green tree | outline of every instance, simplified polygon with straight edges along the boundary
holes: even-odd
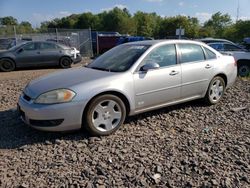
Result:
[[[18,23],[17,19],[11,16],[6,16],[8,17],[4,17],[0,18],[0,24],[3,25],[18,25]]]
[[[224,32],[227,28],[228,27],[232,24],[232,20],[229,14],[223,14],[220,12],[216,12],[218,13],[213,14],[211,18],[206,22],[204,24],[204,29],[208,29],[213,37],[223,37]]]
[[[136,12],[133,18],[135,20],[136,28],[136,35],[141,36],[152,37],[157,35],[159,26],[157,23],[159,23],[159,17],[157,17],[155,13],[146,13],[139,11],[137,12]]]
[[[110,11],[105,11],[99,14],[98,14],[100,21],[100,30],[107,31],[116,31],[122,33],[134,34],[135,30],[133,19],[131,19],[131,15],[129,13],[127,9],[123,9],[123,10],[116,7]]]
[[[91,14],[93,13],[88,12],[86,13],[84,13],[80,15],[74,25],[74,28],[84,29],[88,28],[97,29],[99,28],[99,22],[100,24],[99,17],[96,15]]]
[[[26,21],[22,21],[17,27],[17,33],[21,33],[19,34],[26,33],[32,33],[34,31],[32,27],[31,23],[30,23]]]
[[[185,36],[189,38],[195,38],[199,37],[199,31],[200,27],[199,22],[197,18],[182,16],[178,15],[180,16],[171,17],[167,17],[162,20],[159,33],[159,37],[161,38],[165,38],[169,36],[175,36],[176,34],[176,29],[180,28],[180,27],[184,29],[185,31]]]

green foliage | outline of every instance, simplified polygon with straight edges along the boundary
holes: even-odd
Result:
[[[122,10],[117,7],[110,11],[105,11],[99,14],[98,15],[100,21],[99,28],[97,27],[98,30],[107,31],[116,31],[122,33],[134,34],[135,30],[135,25],[133,20],[131,17],[131,16],[126,8]]]
[[[18,25],[18,23],[17,19],[11,16],[6,16],[8,17],[4,17],[0,18],[0,24],[3,25],[9,26],[10,25]]]
[[[204,29],[208,30],[208,34],[219,38],[223,37],[224,33],[227,29],[232,23],[232,22],[231,18],[229,14],[223,14],[220,12],[216,12],[218,13],[213,14],[211,18],[206,22],[204,24]]]
[[[180,27],[183,27],[181,28],[185,29],[185,36],[189,38],[198,38],[199,36],[199,31],[200,27],[199,22],[197,18],[193,18],[184,16],[177,16],[175,17],[167,17],[163,19],[162,20],[160,26],[159,32],[159,36],[160,38],[164,38],[168,36],[175,36],[176,34],[176,29]]]
[[[0,18],[0,36],[5,36],[12,35],[12,37],[15,33],[20,34],[30,33],[34,32],[34,30],[29,22],[25,21],[23,21],[19,24],[17,21],[17,19],[11,16],[6,16],[8,17],[4,17]]]
[[[0,18],[0,25],[6,25],[3,27],[0,26],[0,35],[13,34],[14,32],[14,24],[17,33],[30,33],[38,31],[39,32],[46,32],[50,29],[55,30],[55,28],[78,29],[87,29],[89,28],[100,31],[116,31],[122,34],[126,34],[158,38],[166,38],[169,36],[175,36],[177,28],[181,27],[185,29],[185,36],[189,38],[201,38],[206,37],[225,38],[239,43],[245,37],[250,37],[250,20],[244,21],[241,20],[233,24],[231,17],[227,14],[223,14],[220,12],[213,14],[209,20],[202,25],[199,23],[198,19],[194,17],[182,16],[180,15],[172,17],[161,17],[155,13],[146,13],[138,10],[134,15],[131,15],[127,9],[120,9],[116,7],[113,9],[108,11],[104,11],[101,13],[95,14],[88,12],[80,14],[73,14],[69,16],[61,18],[62,19],[57,18],[51,21],[42,22],[40,27],[38,30],[34,30],[29,22],[24,22],[18,23],[17,19],[11,16]]]

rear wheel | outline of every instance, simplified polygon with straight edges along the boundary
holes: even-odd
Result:
[[[116,131],[123,123],[125,119],[126,115],[126,110],[125,106],[123,102],[119,97],[112,95],[103,95],[97,97],[92,100],[85,114],[84,121],[84,126],[92,135],[101,136],[108,135]]]
[[[6,58],[0,60],[0,70],[4,72],[9,72],[14,70],[15,68],[15,64],[12,60],[8,59],[4,59]]]
[[[60,59],[60,63],[59,64],[61,68],[70,68],[71,66],[72,60],[68,57],[63,57]]]
[[[211,105],[218,103],[221,99],[224,93],[225,89],[225,83],[224,79],[218,76],[216,77],[214,77],[210,83],[205,97],[206,102]]]
[[[238,72],[239,76],[240,76],[244,77],[250,75],[250,65],[246,64],[240,64],[238,68]]]

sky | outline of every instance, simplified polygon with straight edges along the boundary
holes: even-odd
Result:
[[[75,14],[86,12],[99,13],[105,10],[108,11],[115,7],[126,8],[133,14],[137,11],[150,12],[155,12],[162,17],[169,16],[184,15],[186,16],[197,17],[200,21],[202,23],[209,19],[211,15],[219,11],[224,14],[228,13],[234,21],[236,20],[237,14],[238,1],[239,1],[239,18],[245,20],[250,18],[250,0],[4,0],[0,0],[0,17],[11,16],[15,17],[19,22],[24,21],[29,21],[35,27],[39,27],[41,22],[63,17]]]

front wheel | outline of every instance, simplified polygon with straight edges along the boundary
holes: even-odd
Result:
[[[12,60],[8,59],[4,59],[6,58],[0,60],[0,70],[4,72],[9,72],[14,70],[15,68],[15,64]]]
[[[224,79],[218,76],[219,77],[214,77],[210,83],[205,97],[205,101],[209,104],[212,105],[218,103],[221,99],[224,93],[225,89],[225,83]]]
[[[126,108],[123,102],[119,97],[112,95],[103,95],[97,97],[93,99],[88,107],[86,112],[84,115],[84,127],[93,135],[97,136],[101,136],[108,135],[116,131],[123,123],[125,119],[126,115]]]
[[[71,60],[69,57],[62,57],[60,60],[59,64],[61,68],[70,68],[71,66],[72,61]]]

